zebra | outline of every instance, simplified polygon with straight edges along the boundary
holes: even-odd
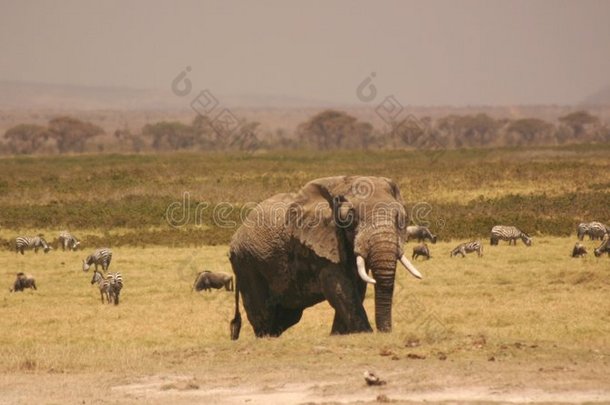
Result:
[[[37,253],[39,248],[43,248],[44,253],[48,253],[52,248],[48,244],[41,234],[37,236],[33,237],[29,237],[19,236],[15,239],[15,243],[16,253],[24,254],[24,250],[34,249],[35,253]]]
[[[104,272],[108,270],[112,257],[112,253],[110,249],[106,248],[102,248],[97,250],[92,254],[87,257],[83,262],[83,266],[82,267],[83,271],[88,271],[91,265],[93,264],[95,265],[95,269],[97,272],[98,265],[101,265]]]
[[[110,299],[114,302],[115,306],[119,304],[119,299],[120,293],[123,287],[123,281],[122,276],[120,272],[114,272],[107,274],[106,279],[109,284],[109,293]]]
[[[574,247],[571,256],[573,258],[582,257],[588,254],[585,246],[579,242],[577,242]]]
[[[431,255],[428,247],[426,243],[421,243],[421,244],[414,247],[413,249],[412,260],[416,260],[419,256],[423,256],[427,259],[430,259]]]
[[[483,247],[480,241],[476,240],[476,241],[465,242],[460,244],[450,252],[450,257],[454,257],[460,254],[464,258],[467,253],[477,252],[478,257],[483,257]]]
[[[610,234],[609,227],[597,221],[586,223],[580,223],[577,228],[577,233],[578,239],[582,241],[585,235],[589,235],[589,240],[602,240],[606,234]]]
[[[598,247],[594,250],[594,254],[597,258],[604,254],[602,253],[607,253],[610,258],[610,237],[606,237]]]
[[[428,228],[429,227],[414,225],[416,226],[407,226],[406,231],[407,234],[406,239],[407,243],[411,239],[417,239],[420,243],[427,239],[431,241],[431,243],[435,244],[437,240],[437,236],[432,234]]]
[[[104,297],[106,297],[106,302],[110,304],[110,284],[106,277],[102,273],[95,269],[93,273],[93,276],[91,280],[92,285],[97,283],[100,293],[102,304],[104,303]]]
[[[519,237],[526,246],[531,246],[532,242],[531,238],[525,233],[520,230],[516,227],[512,226],[497,225],[492,228],[491,232],[490,245],[498,245],[498,242],[500,239],[509,241],[509,245],[512,244],[516,245],[516,241]]]
[[[59,242],[64,252],[66,249],[70,250],[75,251],[80,244],[80,241],[70,233],[67,231],[62,231],[59,235]]]

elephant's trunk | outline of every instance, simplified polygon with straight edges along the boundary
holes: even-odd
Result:
[[[366,262],[368,268],[372,269],[372,275],[375,280],[375,319],[377,330],[381,332],[390,332],[392,324],[391,311],[392,313],[392,303],[397,257],[398,259],[398,242],[396,233],[391,230],[385,230],[379,229],[369,238],[369,249]]]
[[[375,288],[375,319],[377,330],[383,332],[391,332],[392,320],[391,316],[396,264],[396,253],[392,251],[390,252],[378,252],[371,254],[369,260],[373,275],[376,281]]]

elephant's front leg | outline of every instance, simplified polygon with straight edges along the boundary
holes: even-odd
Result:
[[[357,281],[351,279],[339,269],[335,266],[329,266],[322,269],[319,276],[320,283],[324,296],[335,310],[335,317],[333,323],[332,334],[343,334],[363,332],[373,332],[362,304],[363,294],[357,286]]]

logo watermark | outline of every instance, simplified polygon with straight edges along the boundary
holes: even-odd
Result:
[[[391,128],[392,134],[397,135],[403,132],[408,132],[410,136],[402,139],[407,145],[419,150],[427,156],[432,164],[436,162],[444,153],[446,149],[444,142],[435,135],[434,131],[430,130],[429,126],[423,123],[414,116],[407,113],[404,107],[394,95],[388,95],[382,101],[378,103],[374,110],[378,117]],[[376,100],[378,92],[376,87],[373,82],[376,75],[375,71],[363,79],[356,89],[356,96],[358,100],[364,103],[370,103]]]

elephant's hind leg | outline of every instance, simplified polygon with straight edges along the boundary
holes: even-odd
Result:
[[[278,333],[274,333],[276,304],[271,295],[267,284],[263,277],[258,272],[250,268],[245,271],[237,270],[241,267],[233,265],[237,277],[240,281],[240,290],[247,316],[249,321],[253,328],[256,337],[274,336],[278,336]]]
[[[301,317],[302,317],[303,309],[290,309],[277,305],[275,309],[275,318],[273,324],[271,336],[279,336],[286,330],[300,321]]]

